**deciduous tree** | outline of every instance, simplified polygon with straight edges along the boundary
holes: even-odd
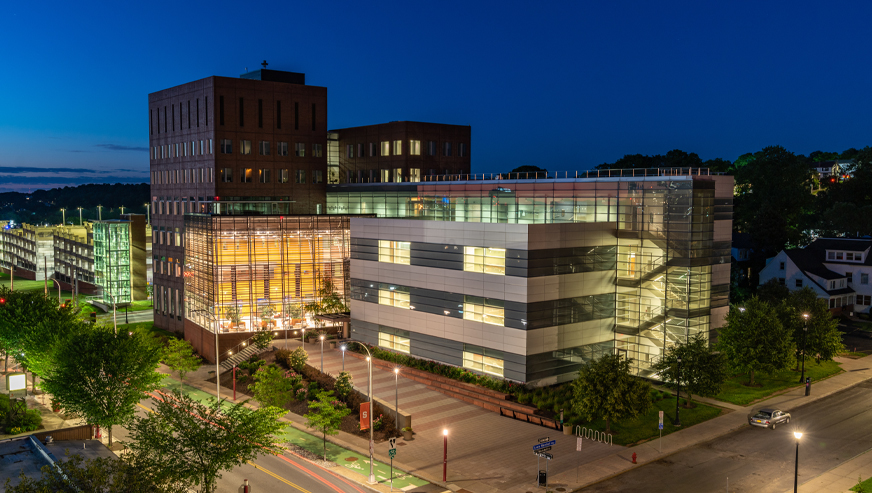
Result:
[[[680,372],[681,386],[688,393],[688,401],[692,402],[693,394],[705,396],[711,396],[720,392],[721,385],[727,378],[726,362],[722,354],[712,351],[709,347],[708,340],[698,333],[685,343],[677,344],[669,347],[663,356],[652,365],[652,369],[660,373],[661,378],[675,386],[679,376],[677,359],[681,357],[681,365]]]
[[[749,385],[754,385],[754,375],[759,372],[770,373],[788,368],[792,361],[792,357],[795,346],[790,329],[783,326],[772,307],[755,296],[747,301],[744,308],[731,307],[726,317],[726,324],[719,329],[717,348],[724,354],[728,365],[734,372],[749,373]]]
[[[349,414],[350,410],[344,403],[335,400],[332,391],[319,391],[316,396],[316,400],[309,403],[309,412],[303,416],[308,420],[306,426],[311,429],[314,429],[322,433],[324,452],[324,460],[327,460],[326,449],[326,435],[336,435],[341,424],[343,418]]]
[[[253,393],[254,397],[263,407],[271,406],[284,410],[285,406],[292,401],[296,389],[300,387],[299,379],[291,378],[290,372],[282,370],[272,365],[258,368],[253,375],[254,383],[248,386]]]
[[[587,420],[605,419],[607,433],[611,432],[612,421],[630,418],[636,418],[647,411],[651,407],[650,384],[630,374],[631,359],[626,359],[618,355],[605,355],[584,365],[579,371],[579,375],[573,383],[574,406],[578,414],[585,416]]]
[[[277,418],[283,413],[275,408],[249,409],[242,403],[223,406],[215,399],[205,405],[178,391],[173,391],[156,400],[153,413],[141,418],[136,418],[128,428],[130,432],[130,441],[124,444],[150,468],[162,468],[164,475],[199,487],[201,493],[214,492],[221,472],[243,464],[263,454],[279,454],[283,450],[276,435],[285,427]]]
[[[159,388],[162,377],[156,370],[160,360],[160,348],[154,338],[139,332],[128,333],[124,330],[115,335],[110,327],[89,326],[64,340],[55,355],[56,365],[48,370],[43,380],[43,388],[55,398],[64,409],[82,415],[90,422],[107,428],[109,433],[109,443],[112,444],[112,426],[127,422],[133,417],[136,404],[149,392]]]
[[[838,328],[838,321],[829,310],[826,301],[818,297],[816,293],[809,287],[805,287],[799,290],[791,292],[787,299],[780,305],[777,312],[781,323],[791,331],[795,344],[795,356],[798,363],[804,358],[814,357],[818,364],[821,360],[830,361],[845,349],[841,339],[841,333]],[[805,333],[806,324],[802,314],[808,314],[807,331]]]
[[[193,346],[187,341],[183,339],[170,338],[163,350],[162,357],[163,363],[178,374],[181,382],[183,386],[185,376],[188,372],[195,371],[202,365],[202,361],[199,356],[195,353]]]

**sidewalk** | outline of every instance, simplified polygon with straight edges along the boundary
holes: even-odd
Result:
[[[872,377],[872,358],[856,359],[837,358],[845,372],[813,384],[811,397],[805,397],[802,385],[748,407],[711,401],[731,411],[709,421],[663,436],[661,453],[656,439],[633,447],[610,446],[585,440],[581,453],[576,451],[576,437],[563,435],[554,430],[506,418],[436,392],[423,385],[404,378],[395,379],[393,372],[373,366],[373,394],[386,402],[393,403],[398,389],[400,409],[412,414],[412,427],[417,433],[412,441],[399,440],[395,467],[455,491],[461,489],[475,493],[545,491],[535,485],[537,466],[545,467],[545,463],[539,464],[531,449],[540,438],[547,437],[557,442],[550,452],[555,458],[548,462],[549,490],[572,491],[632,469],[631,455],[636,452],[638,465],[657,460],[683,449],[718,437],[746,426],[748,413],[760,407],[775,406],[789,411],[859,383]],[[352,374],[355,387],[363,392],[367,391],[367,366],[365,361],[346,355],[344,368]],[[347,433],[327,440],[367,456],[368,441]],[[342,367],[342,351],[324,348],[324,371],[337,376]],[[208,364],[190,377],[205,391],[214,394],[216,385],[202,382],[211,375]],[[306,344],[310,365],[319,369],[321,353],[320,344]],[[448,429],[448,451],[447,482],[442,482],[443,429]],[[383,461],[388,459],[387,442],[375,445],[376,456]],[[288,417],[302,430],[305,419],[289,413]],[[844,473],[840,467],[826,474],[847,474],[852,468],[846,463]],[[300,342],[291,340],[287,343],[290,350],[300,346]],[[872,461],[872,453],[867,455],[854,459]],[[276,347],[284,348],[284,339],[273,342]]]
[[[859,475],[865,482],[872,474],[872,453],[867,451],[862,454],[851,459],[824,473],[801,484],[798,489],[800,493],[851,493],[850,489],[857,484]],[[792,489],[784,493],[793,493]]]

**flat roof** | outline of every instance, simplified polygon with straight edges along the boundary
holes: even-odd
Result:
[[[10,478],[12,485],[18,485],[22,472],[27,478],[38,479],[42,474],[41,469],[53,461],[66,462],[74,455],[80,455],[86,459],[105,457],[117,458],[117,456],[98,440],[79,440],[57,441],[47,445],[40,443],[42,450],[37,449],[29,435],[0,442],[0,478]]]

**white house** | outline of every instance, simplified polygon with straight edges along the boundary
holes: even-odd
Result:
[[[767,265],[760,271],[760,285],[774,278],[791,290],[796,290],[807,286],[813,289],[819,297],[827,300],[830,308],[837,311],[848,311],[869,313],[872,302],[872,287],[869,280],[872,273],[872,260],[869,253],[872,248],[872,239],[819,238],[803,249],[784,250],[774,257],[767,260]]]

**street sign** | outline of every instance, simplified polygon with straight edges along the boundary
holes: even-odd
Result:
[[[389,447],[392,449],[396,448],[395,447],[396,442],[396,438],[393,438],[389,439]]]
[[[663,429],[664,415],[664,411],[660,410],[662,411],[659,411],[659,429],[661,430]]]
[[[658,424],[658,426],[659,430],[663,430],[664,425],[663,424],[662,422]]]
[[[392,448],[390,449],[389,450],[389,456],[392,460],[395,457],[396,453],[396,448]]]
[[[577,445],[576,449],[577,451],[581,451],[582,449],[582,439],[583,438],[579,437],[577,439]]]
[[[545,438],[540,438],[538,439],[538,443],[542,443],[547,442],[550,440],[550,437],[543,437]]]
[[[553,459],[553,455],[548,453],[542,453],[538,452],[534,454],[538,456],[539,457],[544,458],[548,460],[552,460]]]
[[[534,446],[533,449],[534,451],[538,451],[556,444],[556,440],[550,440],[552,441],[548,441],[540,443],[539,444]]]
[[[551,447],[548,447],[541,449],[536,452],[543,453],[550,451],[553,448]]]

